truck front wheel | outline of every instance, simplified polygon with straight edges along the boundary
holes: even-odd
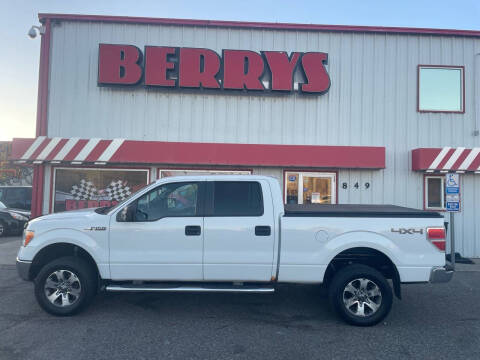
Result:
[[[375,325],[386,317],[391,309],[393,297],[391,288],[385,277],[375,269],[365,265],[359,264],[353,264],[344,267],[335,274],[329,288],[329,296],[331,304],[338,314],[348,323],[359,326],[368,326]]]
[[[51,314],[59,316],[67,316],[77,313],[87,306],[92,300],[96,292],[97,278],[94,270],[90,267],[88,263],[81,258],[72,256],[67,256],[55,260],[45,265],[40,271],[35,279],[35,296],[40,306],[46,311]]]

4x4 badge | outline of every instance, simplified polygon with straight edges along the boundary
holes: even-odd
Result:
[[[408,234],[413,234],[417,233],[419,234],[423,234],[423,230],[422,228],[418,229],[412,228],[407,229],[405,228],[399,228],[398,230],[391,228],[391,232],[395,232],[401,234],[401,235]]]

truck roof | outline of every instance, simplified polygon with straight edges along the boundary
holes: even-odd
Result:
[[[246,175],[234,174],[232,175],[193,175],[177,176],[162,178],[157,180],[156,182],[163,182],[167,179],[170,181],[196,181],[215,180],[222,181],[220,180],[229,181],[241,181],[264,180],[271,181],[273,180],[278,181],[273,177],[269,176],[255,175]]]

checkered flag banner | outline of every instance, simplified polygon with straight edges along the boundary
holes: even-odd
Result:
[[[81,179],[79,185],[73,185],[70,192],[73,196],[75,200],[88,200],[92,199],[96,196],[97,192],[97,190],[92,182]]]
[[[121,180],[116,180],[118,181],[112,181],[108,187],[104,190],[105,192],[109,196],[111,200],[122,201],[129,197],[131,195],[131,191],[129,186],[123,184]]]

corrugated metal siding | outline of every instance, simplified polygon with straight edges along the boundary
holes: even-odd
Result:
[[[367,145],[386,146],[386,171],[340,170],[338,183],[349,182],[348,190],[339,189],[338,198],[340,203],[388,203],[423,208],[423,174],[411,172],[411,150],[418,147],[462,146],[469,147],[480,146],[480,138],[472,136],[475,125],[475,82],[474,73],[475,53],[480,52],[480,40],[473,38],[415,35],[282,31],[78,22],[62,22],[52,28],[52,41],[49,90],[48,136],[109,138],[122,137],[139,140],[336,145]],[[206,47],[220,52],[226,48],[234,49],[298,51],[321,51],[330,53],[328,69],[332,84],[329,92],[322,96],[259,96],[169,92],[141,87],[121,89],[97,86],[97,68],[98,46],[100,42],[132,44],[142,49],[148,45]],[[466,78],[466,114],[417,113],[417,64],[465,65]],[[480,256],[480,176],[464,175],[463,210],[457,223],[459,250],[466,256]],[[283,182],[281,169],[257,169],[261,173],[275,174]],[[356,190],[352,186],[357,180],[361,183],[371,182],[370,189]]]

